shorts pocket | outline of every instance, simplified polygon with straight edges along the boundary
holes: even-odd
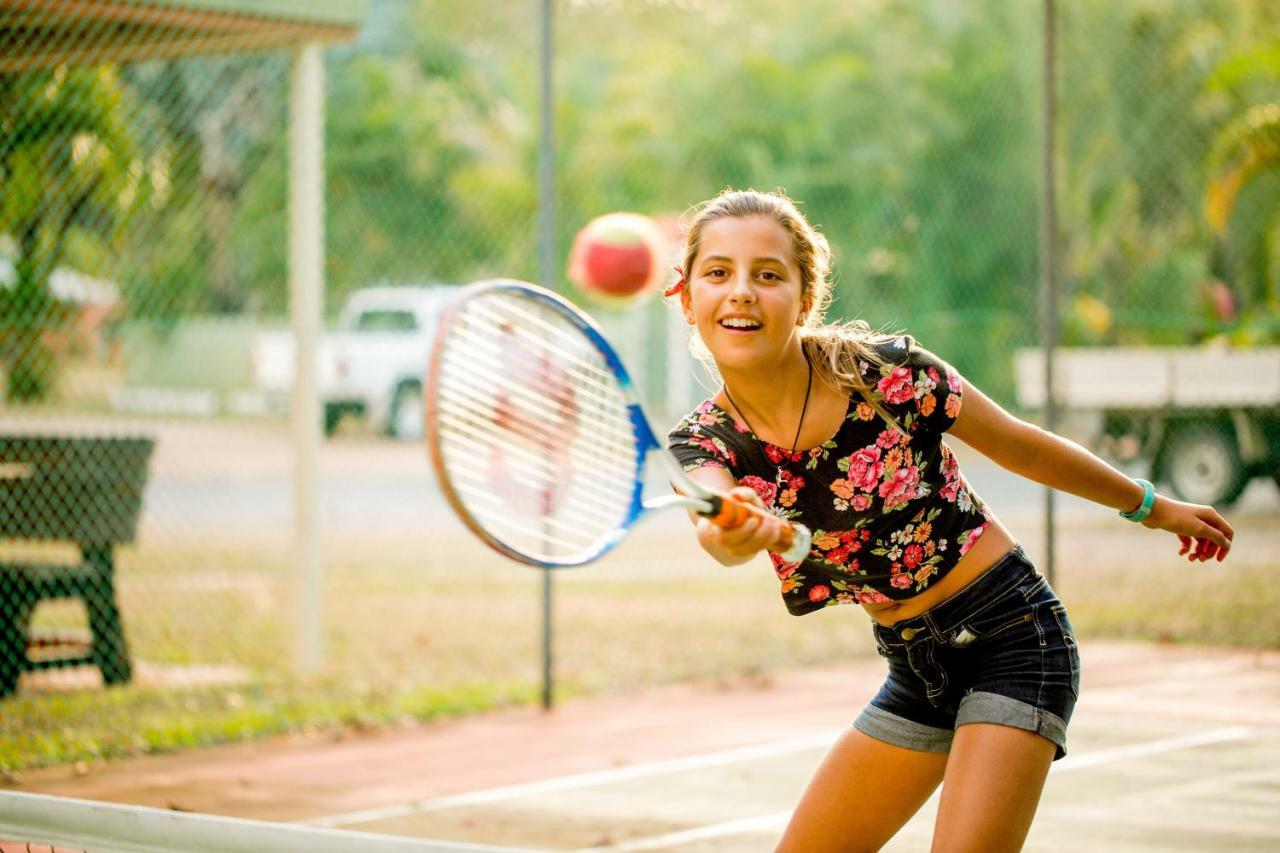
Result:
[[[1078,647],[1073,628],[1067,615],[1065,606],[1060,603],[1054,603],[1051,607],[1051,612],[1063,637],[1064,641],[1068,646]]]
[[[948,643],[953,647],[962,647],[992,639],[1018,629],[1024,629],[1035,623],[1034,609],[1027,607],[1020,597],[1014,596],[1010,602],[1013,606],[993,606],[969,619],[962,621],[955,630],[947,632]]]
[[[1070,660],[1071,672],[1071,691],[1073,696],[1078,698],[1079,694],[1081,670],[1081,664],[1078,646],[1074,631],[1064,606],[1059,602],[1055,602],[1050,606],[1050,611],[1060,632]]]

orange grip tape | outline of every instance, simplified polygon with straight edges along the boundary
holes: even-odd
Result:
[[[743,503],[725,494],[721,498],[721,511],[709,519],[723,529],[732,529],[742,526],[751,516],[772,517],[767,511],[750,504]],[[786,525],[781,540],[778,544],[778,550],[785,550],[791,546],[793,531],[790,525]]]

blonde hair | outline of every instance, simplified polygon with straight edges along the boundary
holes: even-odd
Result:
[[[708,223],[725,218],[768,217],[791,236],[794,260],[800,272],[802,303],[807,305],[799,333],[803,350],[816,375],[827,384],[851,395],[856,392],[877,414],[898,431],[904,432],[896,420],[873,395],[862,373],[861,364],[866,363],[878,368],[885,362],[873,345],[889,337],[884,330],[875,331],[862,318],[830,324],[825,321],[825,312],[831,300],[831,249],[825,237],[810,224],[791,199],[783,193],[727,189],[696,206],[686,231],[683,261],[687,287],[699,251],[702,234]],[[693,352],[713,376],[719,377],[713,358],[695,332],[691,341]]]

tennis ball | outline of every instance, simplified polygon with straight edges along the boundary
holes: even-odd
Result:
[[[620,212],[603,215],[592,220],[577,233],[570,250],[568,277],[577,286],[590,295],[609,301],[634,298],[654,290],[664,275],[665,239],[658,227],[650,217],[635,213]]]

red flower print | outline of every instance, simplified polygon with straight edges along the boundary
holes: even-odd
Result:
[[[985,520],[982,524],[970,531],[965,536],[965,542],[961,545],[959,553],[962,556],[967,553],[982,535],[991,522]]]
[[[924,551],[921,545],[913,543],[907,546],[904,551],[902,559],[907,568],[913,569],[920,564],[924,556]]]
[[[901,573],[892,576],[890,580],[891,585],[898,589],[907,589],[912,585],[913,581],[911,575]]]
[[[828,587],[824,585],[818,585],[811,588],[808,595],[810,602],[817,602],[822,601],[829,597],[830,591]]]
[[[708,413],[703,413],[698,416],[698,423],[702,425],[709,426],[717,424],[718,419],[715,415]]]
[[[914,465],[901,467],[897,470],[879,486],[879,494],[887,507],[896,506],[904,503],[915,495],[919,481],[918,468]]]
[[[877,384],[876,389],[888,403],[895,404],[905,403],[913,399],[915,394],[911,370],[905,366],[900,366],[884,377]]]
[[[869,495],[861,493],[854,496],[851,500],[851,506],[855,512],[862,512],[867,510],[871,504],[871,499]]]
[[[748,434],[750,431],[746,424],[740,420],[734,419],[733,425],[736,431],[741,434]]]
[[[889,597],[869,587],[864,587],[863,589],[855,591],[854,596],[858,604],[877,603],[890,603],[893,601]]]
[[[888,449],[894,447],[899,441],[899,433],[892,429],[885,429],[879,435],[875,443],[877,447]]]
[[[960,484],[958,480],[948,480],[937,494],[949,502],[955,503],[958,498],[960,488]]]
[[[957,372],[947,366],[946,375],[948,388],[955,394],[960,394],[962,390],[962,385],[960,377]]]
[[[935,387],[939,383],[940,379],[939,373],[935,367],[929,365],[927,372]]]
[[[878,447],[870,446],[861,449],[852,455],[849,460],[848,480],[858,488],[864,491],[870,491],[874,489],[884,470],[884,463],[880,460],[881,452]]]
[[[778,490],[776,484],[770,483],[762,478],[754,475],[750,475],[742,477],[738,481],[739,485],[746,486],[750,488],[758,494],[766,507],[770,507],[774,505]]]
[[[798,569],[800,563],[790,563],[783,560],[781,556],[773,552],[769,552],[769,556],[773,563],[775,572],[778,578],[782,580],[790,578]]]
[[[764,452],[772,464],[778,465],[788,458],[786,451],[779,447],[766,443],[764,446]]]

